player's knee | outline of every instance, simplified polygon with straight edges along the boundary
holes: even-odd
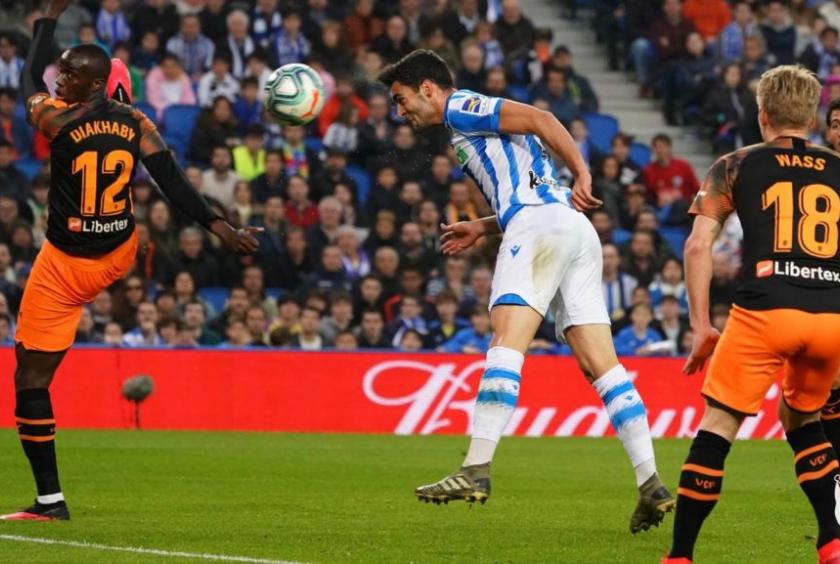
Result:
[[[790,431],[819,420],[820,416],[819,412],[809,413],[805,413],[791,409],[783,399],[778,404],[778,418],[785,432]]]

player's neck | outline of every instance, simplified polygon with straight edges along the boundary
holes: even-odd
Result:
[[[775,130],[775,129],[767,127],[765,131],[765,138],[768,142],[772,142],[781,137],[795,137],[803,139],[807,139],[807,131],[803,129],[789,128]]]

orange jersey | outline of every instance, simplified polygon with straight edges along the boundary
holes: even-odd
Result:
[[[36,94],[27,101],[27,118],[34,127],[49,139],[51,151],[51,181],[48,205],[49,212],[47,239],[59,250],[74,256],[94,256],[109,253],[128,240],[134,231],[134,218],[129,184],[139,160],[167,148],[153,124],[141,111],[107,98],[100,91],[83,103],[68,105],[43,93]]]

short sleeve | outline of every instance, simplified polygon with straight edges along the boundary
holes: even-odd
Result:
[[[139,122],[140,130],[140,153],[141,159],[161,151],[167,149],[167,145],[162,138],[153,122],[142,112],[138,110],[134,110],[133,115]]]
[[[736,173],[733,155],[725,155],[715,162],[707,174],[689,210],[690,214],[707,216],[715,219],[722,224],[734,210],[735,206],[732,189],[734,177]]]
[[[27,120],[32,126],[43,134],[49,139],[54,138],[60,130],[66,120],[62,118],[68,109],[68,105],[63,101],[50,97],[47,93],[39,92],[30,97],[26,104],[26,116]]]
[[[465,134],[488,134],[499,133],[499,118],[501,106],[503,99],[491,97],[468,91],[457,91],[451,95],[447,102],[445,113],[445,123],[452,129]]]

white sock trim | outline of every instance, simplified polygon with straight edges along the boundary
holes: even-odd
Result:
[[[622,364],[618,364],[609,370],[592,382],[592,385],[597,392],[601,395],[606,391],[624,382],[629,380],[626,370]]]
[[[40,494],[36,499],[38,503],[47,505],[57,503],[65,499],[62,492],[41,496]]]
[[[524,354],[516,350],[500,346],[496,346],[489,349],[486,354],[486,368],[500,368],[520,373],[525,359]]]

